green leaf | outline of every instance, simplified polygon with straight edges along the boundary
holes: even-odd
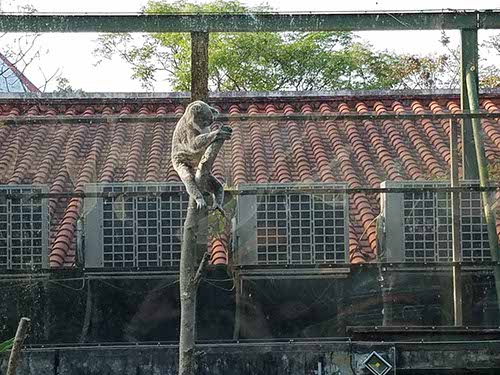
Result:
[[[333,90],[346,89],[418,89],[451,88],[457,86],[460,68],[458,54],[447,45],[447,52],[441,55],[417,55],[399,54],[387,51],[378,51],[351,32],[289,32],[277,33],[265,32],[251,33],[210,33],[209,48],[209,88],[213,91]],[[151,87],[154,82],[166,80],[175,91],[189,91],[191,84],[191,46],[189,33],[150,33],[138,38],[128,34],[104,34],[99,37],[95,55],[108,60],[117,55],[131,65],[133,78],[141,81],[144,87]],[[204,3],[186,0],[169,1],[165,0],[149,0],[143,11],[148,14],[193,13],[248,13],[260,11],[274,11],[269,5],[250,7],[237,0],[214,0]],[[481,86],[500,86],[498,70],[488,67],[481,70]],[[500,36],[495,36],[486,41],[486,47],[500,53]]]
[[[0,353],[2,353],[8,350],[12,347],[14,342],[14,338],[9,339],[1,343],[0,344]]]

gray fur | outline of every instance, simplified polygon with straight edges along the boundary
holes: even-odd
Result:
[[[224,192],[222,184],[208,171],[203,170],[200,177],[195,178],[198,166],[208,147],[213,143],[220,140],[222,142],[230,138],[232,129],[226,126],[224,126],[214,131],[209,131],[210,126],[218,115],[218,111],[214,108],[202,101],[195,101],[188,105],[185,112],[178,122],[174,131],[172,141],[172,152],[171,157],[173,166],[184,184],[190,196],[196,200],[198,209],[207,205],[201,193],[206,192],[212,193],[214,208],[222,208]]]

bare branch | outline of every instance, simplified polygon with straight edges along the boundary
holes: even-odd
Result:
[[[210,258],[210,254],[207,252],[205,252],[201,261],[198,268],[193,281],[194,285],[194,287],[197,287],[205,271],[206,265],[207,265]]]

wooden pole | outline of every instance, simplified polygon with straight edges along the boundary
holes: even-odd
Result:
[[[196,336],[196,309],[197,293],[202,274],[209,258],[206,250],[208,241],[207,234],[202,231],[202,222],[207,220],[207,209],[197,209],[196,201],[190,197],[186,218],[183,229],[183,235],[181,247],[180,272],[180,296],[181,310],[179,348],[179,375],[196,375],[198,368],[198,361],[195,344]],[[208,97],[208,44],[209,38],[208,33],[192,32],[191,37],[192,48],[191,61],[191,101],[200,100],[207,101]],[[218,141],[213,143],[208,147],[197,168],[196,178],[203,175],[203,171],[211,168],[224,141]]]
[[[203,32],[192,32],[191,35],[191,100],[193,101],[197,100],[208,101],[208,55],[209,33]]]
[[[15,375],[16,373],[18,361],[24,340],[27,335],[28,330],[30,326],[30,319],[23,317],[20,321],[17,329],[12,349],[11,350],[7,370],[6,375]]]
[[[453,271],[452,275],[453,281],[453,294],[454,316],[454,326],[463,326],[462,299],[462,292],[461,269],[461,251],[460,228],[460,192],[451,192],[451,198],[452,204],[451,208],[452,216],[452,251]],[[450,118],[450,142],[451,164],[451,187],[459,187],[458,164],[458,141],[456,125]]]
[[[200,232],[200,221],[202,217],[206,217],[207,213],[206,209],[198,210],[194,199],[190,198],[187,214],[183,229],[183,237],[181,247],[180,272],[180,295],[181,309],[180,328],[179,351],[179,375],[194,375],[197,371],[197,358],[195,350],[196,330],[196,310],[197,292],[203,269],[207,261],[206,255],[201,262],[198,261],[197,250],[198,236]]]
[[[486,191],[481,193],[485,219],[487,226],[491,257],[493,261],[499,262],[499,249],[498,236],[496,230],[496,220],[493,209],[494,198],[491,192]],[[472,124],[477,162],[479,170],[480,187],[489,187],[489,179],[488,164],[485,153],[482,132],[481,123],[479,118],[473,118]],[[476,67],[471,67],[471,71],[466,76],[469,102],[472,113],[479,113],[479,100],[477,92],[474,88],[477,87],[476,75],[474,73]],[[500,309],[500,264],[494,265],[495,285],[497,295],[497,302]]]
[[[180,290],[181,312],[179,349],[179,375],[195,375],[197,372],[197,364],[198,360],[195,347],[196,333],[196,304],[198,287],[206,265],[209,259],[209,255],[206,249],[208,240],[207,235],[202,229],[201,223],[207,218],[207,209],[197,209],[196,203],[194,199],[190,198],[186,219],[184,224],[181,248],[180,271]],[[204,186],[200,178],[203,176],[208,174],[203,172],[211,168],[215,159],[223,144],[224,140],[220,140],[211,144],[207,149],[198,166],[196,176],[196,181],[199,186]],[[198,248],[203,248],[202,252]]]

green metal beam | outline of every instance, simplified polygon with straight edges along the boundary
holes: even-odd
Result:
[[[486,28],[493,29],[500,29],[500,12],[496,11],[459,11],[425,12],[374,12],[352,13],[264,13],[224,14],[212,13],[159,15],[155,14],[35,14],[0,14],[0,32],[194,32],[219,32],[294,31],[329,31],[342,30],[346,31],[365,30],[429,30]]]
[[[494,207],[495,197],[491,192],[483,191],[481,194],[484,212],[484,216],[488,231],[488,237],[490,248],[491,258],[494,262],[500,260],[500,255],[499,240],[496,229],[496,216]],[[489,180],[488,161],[485,152],[482,127],[479,119],[472,119],[472,128],[474,135],[475,150],[479,172],[480,188],[487,188],[490,184]],[[467,91],[470,107],[473,112],[479,112],[479,100],[477,92],[477,84],[475,71],[469,70],[466,73]],[[495,287],[497,294],[497,303],[500,310],[500,265],[494,266],[495,283]]]
[[[478,83],[478,33],[476,29],[468,29],[466,30],[461,30],[461,107],[462,111],[470,111],[471,106],[469,102],[468,85],[466,78],[467,74],[473,74],[474,82]],[[462,120],[461,135],[463,142],[463,152],[462,156],[463,176],[464,180],[478,180],[479,176],[478,165],[475,150],[474,136],[473,132],[471,118]],[[479,91],[478,86],[470,88],[477,96]]]

